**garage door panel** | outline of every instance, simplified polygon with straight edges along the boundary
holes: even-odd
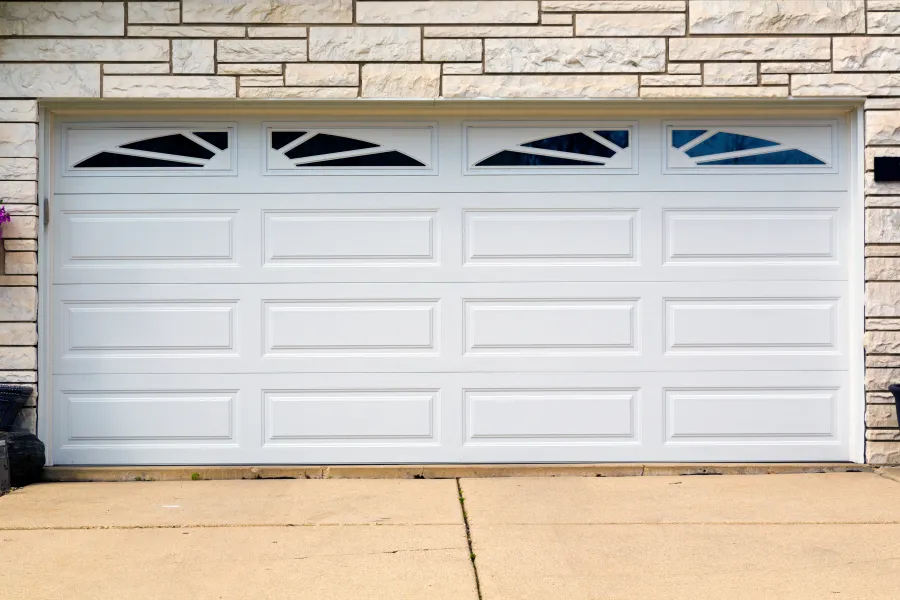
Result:
[[[57,464],[167,464],[217,462],[235,464],[409,462],[410,451],[422,462],[610,461],[709,460],[712,447],[718,460],[842,460],[846,435],[841,412],[846,406],[847,374],[830,373],[746,371],[651,374],[596,372],[556,373],[535,371],[524,373],[336,373],[205,376],[178,373],[164,378],[150,375],[55,376]],[[154,411],[170,419],[150,418]],[[230,428],[225,414],[234,416]],[[130,402],[135,410],[122,409]]]
[[[844,221],[843,194],[816,193],[768,195],[747,192],[676,194],[598,192],[593,194],[378,194],[232,195],[226,194],[168,195],[57,195],[54,202],[60,238],[54,243],[54,270],[57,284],[120,283],[221,283],[545,281],[843,280],[847,274],[846,239],[839,223]]]
[[[59,286],[56,298],[55,372],[207,373],[248,372],[346,372],[561,371],[779,370],[845,368],[846,309],[840,301],[843,284],[824,282],[733,282],[725,288],[715,282],[651,283],[564,283],[549,287],[542,283],[438,284],[396,284]]]

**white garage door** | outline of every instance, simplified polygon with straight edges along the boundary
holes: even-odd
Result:
[[[55,127],[56,169],[51,219],[53,454],[55,464],[302,463],[847,460],[850,412],[848,275],[850,218],[848,128],[844,119],[738,120],[647,118],[627,120],[532,121],[390,120],[272,120],[64,121]]]

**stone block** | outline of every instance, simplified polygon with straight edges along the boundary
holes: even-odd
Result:
[[[36,275],[38,270],[37,267],[37,254],[34,252],[5,252],[4,261],[4,271],[6,275]]]
[[[37,328],[36,323],[0,323],[0,346],[37,346]]]
[[[647,14],[643,13],[606,13],[600,14],[585,13],[576,15],[575,26],[577,36],[603,36],[618,37],[641,36],[680,36],[685,34],[685,15],[676,13]]]
[[[667,69],[668,73],[673,74],[701,74],[701,63],[669,63]]]
[[[865,0],[791,0],[787,2],[775,0],[690,0],[689,8],[690,20],[690,31],[691,35],[702,34],[722,35],[735,34],[842,34],[865,33]]]
[[[573,26],[438,26],[424,27],[424,38],[556,38],[573,36]]]
[[[284,67],[282,64],[264,64],[260,63],[238,64],[226,64],[217,64],[217,71],[219,75],[271,75],[282,74]]]
[[[660,38],[621,38],[571,39],[536,39],[513,38],[509,39],[485,39],[485,71],[503,73],[550,73],[665,72],[665,40]]]
[[[386,62],[409,61],[419,61],[421,57],[421,34],[419,28],[411,27],[312,27],[309,34],[309,59],[313,61],[326,62],[361,61]]]
[[[51,36],[55,37],[78,36],[120,36],[124,34],[125,24],[125,11],[123,2],[58,2],[14,1],[0,3],[0,36]]]
[[[900,383],[900,368],[866,368],[866,390],[871,391],[886,391],[891,384]]]
[[[3,241],[4,250],[13,252],[18,251],[24,251],[35,252],[37,249],[37,241],[28,239],[8,239]]]
[[[240,87],[261,87],[284,86],[284,78],[280,75],[248,75],[246,76],[240,76],[239,81]]]
[[[161,62],[159,63],[105,63],[103,66],[103,75],[126,74],[142,75],[163,74],[170,74],[170,62]]]
[[[127,3],[128,9],[128,22],[131,24],[176,24],[180,22],[180,2],[174,1],[132,1]]]
[[[867,281],[900,281],[900,256],[894,257],[872,257],[866,258],[865,275]],[[897,250],[900,251],[900,245]]]
[[[884,355],[870,354],[866,356],[865,363],[866,368],[900,368],[900,355]]]
[[[305,64],[288,64],[285,68],[285,84],[289,86],[311,86],[315,87],[340,86],[359,86],[359,66],[355,64],[325,64],[307,63]]]
[[[870,282],[866,284],[866,317],[900,317],[900,282]]]
[[[757,63],[706,63],[703,68],[703,77],[705,85],[714,86],[753,86],[757,84]]]
[[[182,0],[183,22],[188,23],[352,23],[352,0]]]
[[[38,216],[38,209],[36,205],[32,204],[5,204],[6,212],[12,216]]]
[[[100,66],[95,64],[21,63],[19,64],[0,64],[0,97],[52,98],[57,97],[100,97]]]
[[[37,150],[36,146],[37,138],[37,125],[30,123],[0,123],[0,157],[9,157],[32,158],[37,156]]]
[[[542,13],[541,18],[541,25],[572,25],[574,20],[574,15],[562,13]]]
[[[765,62],[760,64],[760,73],[765,74],[777,74],[781,73],[786,74],[815,73],[829,73],[832,69],[832,63],[829,61],[806,61],[804,62]]]
[[[361,96],[369,98],[435,98],[439,96],[441,75],[440,65],[426,64],[367,64],[362,66],[362,85]]]
[[[0,321],[30,322],[36,320],[37,314],[37,292],[36,288],[24,287],[0,287]]]
[[[288,62],[305,62],[307,58],[306,42],[302,40],[221,40],[216,42],[217,46],[216,56],[218,61],[224,63],[244,63],[261,62],[265,63]]]
[[[697,74],[688,74],[684,75],[672,74],[666,74],[664,75],[642,75],[640,80],[641,86],[699,86],[702,84],[701,75]]]
[[[30,158],[0,158],[0,179],[5,180],[36,180],[37,176],[37,163],[36,159]]]
[[[443,96],[449,98],[633,98],[638,96],[638,77],[634,75],[499,75],[464,76],[451,75],[443,77]]]
[[[874,441],[866,444],[866,462],[875,465],[889,465],[900,464],[900,442],[888,442]]]
[[[790,76],[787,74],[764,74],[760,76],[760,85],[781,85],[788,86],[790,81]]]
[[[538,2],[534,0],[441,0],[437,1],[421,0],[401,0],[399,1],[375,1],[357,2],[356,7],[356,22],[362,24],[435,24],[450,23],[465,24],[469,23],[498,24],[538,23]]]
[[[248,36],[251,38],[306,38],[308,31],[306,27],[290,26],[272,26],[268,27],[248,27]]]
[[[0,181],[0,201],[7,203],[36,203],[37,186],[35,181]]]
[[[38,113],[37,102],[33,100],[0,100],[0,122],[36,122],[38,118]]]
[[[896,406],[891,404],[871,404],[866,406],[866,413],[865,422],[867,427],[878,428],[898,428],[898,423]]]
[[[866,194],[871,195],[900,195],[900,182],[874,182],[874,174],[871,172],[866,172],[864,177],[865,187],[864,189]]]
[[[475,63],[443,63],[443,75],[475,75],[483,73],[483,64],[479,62]]]
[[[866,318],[866,329],[873,331],[900,331],[900,318]]]
[[[7,370],[19,370],[36,369],[36,348],[25,346],[10,346],[6,347],[0,347],[0,369]]]
[[[866,128],[866,145],[900,145],[900,111],[870,111],[865,114]]]
[[[867,11],[900,11],[900,0],[868,0],[867,5]]]
[[[833,43],[833,59],[835,71],[900,71],[900,38],[892,37],[835,37]]]
[[[900,244],[900,209],[866,209],[866,242],[872,244]]]
[[[733,37],[711,38],[695,37],[693,38],[672,38],[669,43],[669,59],[685,61],[724,61],[728,60],[739,61],[763,60],[770,61],[804,61],[829,60],[831,56],[831,39],[827,37],[813,38],[783,37]]]
[[[684,12],[686,7],[686,0],[544,0],[542,4],[542,10],[549,12],[603,12],[607,13],[616,12]]]
[[[833,73],[829,74],[797,74],[792,79],[792,94],[796,96],[813,97],[867,96],[872,95],[886,96],[900,95],[900,74],[842,73]]]
[[[172,47],[172,72],[180,74],[215,74],[215,61],[216,49],[214,40],[204,39],[175,39],[171,41]]]
[[[236,81],[234,77],[212,76],[149,76],[122,76],[104,76],[104,97],[115,98],[228,98],[236,96]]]
[[[0,40],[0,61],[61,62],[96,61],[109,62],[126,61],[165,62],[169,60],[169,40],[153,39],[63,39],[56,38],[38,39],[12,39]]]
[[[698,87],[663,87],[657,88],[649,87],[641,90],[641,97],[648,98],[776,98],[788,96],[788,88],[784,86],[751,87],[747,86],[700,86]]]
[[[425,61],[446,62],[481,62],[483,55],[483,44],[481,39],[448,39],[426,39],[423,43],[423,56]]]
[[[900,196],[866,196],[866,207],[900,207]]]
[[[331,99],[358,98],[358,87],[250,87],[241,89],[241,98],[283,98],[306,99]]]
[[[867,331],[865,335],[865,340],[864,342],[867,352],[873,354],[896,354],[900,355],[900,334],[894,331]]]
[[[37,239],[37,233],[38,221],[37,217],[27,216],[12,216],[11,221],[2,225],[4,237],[12,239],[18,238],[25,239]]]
[[[246,33],[246,28],[239,26],[217,26],[195,25],[129,25],[128,30],[128,37],[135,37],[196,38],[243,38]]]
[[[900,34],[900,15],[896,12],[869,12],[867,15],[867,33],[875,35],[895,35]]]
[[[870,244],[865,247],[865,257],[896,257],[900,256],[900,245],[874,245]]]
[[[894,429],[867,429],[865,436],[866,440],[871,441],[900,441],[900,430]]]
[[[37,379],[37,372],[32,370],[33,371],[0,371],[0,382],[5,383],[36,383]]]

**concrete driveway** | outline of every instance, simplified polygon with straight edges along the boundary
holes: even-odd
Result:
[[[4,600],[85,599],[330,599],[453,600],[732,599],[897,599],[900,595],[900,484],[871,472],[799,475],[585,478],[572,477],[439,480],[289,480],[41,484],[0,497],[0,544],[6,559],[0,571],[0,595]]]

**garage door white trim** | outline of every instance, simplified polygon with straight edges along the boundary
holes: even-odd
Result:
[[[851,413],[850,417],[843,421],[842,426],[847,427],[845,440],[850,446],[850,458],[861,460],[862,453],[861,449],[862,429],[860,425],[863,405],[861,368],[856,367],[856,362],[861,362],[861,353],[857,349],[857,344],[847,343],[852,339],[858,339],[861,334],[861,323],[862,319],[861,300],[862,277],[860,268],[862,261],[861,255],[863,246],[859,224],[861,220],[862,208],[861,195],[858,191],[858,179],[855,175],[851,179],[857,191],[851,192],[851,224],[849,229],[850,235],[843,250],[854,257],[848,264],[852,283],[855,270],[859,284],[850,286],[849,294],[845,298],[850,305],[845,312],[849,325],[845,320],[844,330],[848,339],[844,341],[845,357],[850,359],[848,375],[850,378],[841,385],[849,393],[846,404]],[[634,405],[635,399],[633,395],[629,397],[630,391],[640,387],[640,382],[627,381],[627,377],[621,380],[617,387],[610,388],[607,382],[598,386],[597,381],[583,380],[578,389],[584,391],[589,397],[593,390],[599,389],[605,392],[613,391],[610,402],[617,402]],[[490,432],[468,429],[469,443],[473,447],[486,444],[493,447],[496,451],[489,460],[515,461],[528,460],[516,455],[514,451],[508,449],[507,444],[492,440]],[[48,235],[41,242],[41,273],[42,283],[41,287],[42,301],[42,307],[49,307],[49,281],[47,277],[47,258],[51,251],[49,242],[53,242]],[[557,386],[538,386],[535,381],[527,388],[533,392],[543,393],[548,397],[556,394],[559,389],[568,389],[565,380],[561,380]],[[480,397],[475,392],[482,388],[467,386],[467,401],[472,406],[486,407],[491,405],[485,398],[484,394]],[[580,458],[545,449],[542,460],[593,460],[588,457]],[[604,455],[603,460],[653,460],[653,458],[642,457],[635,454],[629,454],[623,451],[622,455],[610,454]],[[729,389],[727,382],[733,382],[740,381],[740,373],[727,373],[728,377],[720,383],[708,384],[724,392]],[[45,439],[49,439],[50,427],[48,410],[44,409],[41,414],[41,430]],[[448,460],[438,454],[422,452],[420,462],[442,462]],[[421,401],[428,403],[433,407],[440,404],[439,399],[436,403],[434,397],[427,401],[428,395],[427,391],[435,387],[423,384],[423,387],[417,387],[411,391],[426,390]],[[46,402],[49,393],[51,394],[49,377],[42,377],[42,396]],[[387,454],[383,454],[383,458],[376,462],[409,462],[409,458],[400,456],[393,459]],[[444,425],[452,419],[466,419],[465,415],[452,415],[441,412],[440,416],[444,419]],[[376,386],[368,389],[381,389],[386,393],[397,392],[396,388],[381,382],[380,387]],[[349,453],[346,461],[340,457],[340,453],[336,453],[333,462],[360,462]],[[740,456],[723,452],[718,455],[720,460],[741,460]],[[48,331],[46,319],[48,319],[48,310],[42,310],[42,320],[46,324],[41,328],[44,332]],[[377,368],[372,368],[372,385],[379,383]],[[48,348],[48,341],[42,334],[42,354],[46,355]],[[668,460],[691,460],[691,457],[684,458],[676,452]],[[177,459],[167,458],[160,454],[160,462],[182,462]],[[579,397],[562,399],[568,400],[571,407],[577,405]],[[669,403],[682,401],[684,397],[690,396],[675,397],[670,395]],[[851,121],[850,126],[858,135],[858,123]],[[672,435],[670,444],[677,444],[678,435]],[[575,298],[584,299],[584,293],[580,292],[573,294]],[[848,161],[849,167],[855,170],[857,161]],[[815,397],[796,400],[815,403]],[[770,459],[760,455],[760,460],[775,460],[779,458],[773,455]],[[203,462],[202,458],[187,459],[188,462]],[[265,458],[260,457],[250,462],[266,462]],[[618,436],[622,430],[616,430],[609,435]],[[651,400],[644,399],[644,402],[657,402],[661,399]],[[677,425],[670,423],[667,427],[666,431]],[[858,307],[859,311],[854,318],[854,307]],[[320,462],[322,461],[309,459],[302,462]],[[853,151],[853,155],[858,155],[858,146]],[[124,462],[130,462],[133,460],[123,457]],[[535,207],[535,210],[546,210],[546,208]],[[510,386],[503,388],[507,390],[516,388]],[[503,356],[498,356],[496,360],[502,361]],[[853,370],[858,371],[857,376],[853,376]],[[826,382],[823,388],[828,388],[830,384]],[[694,397],[691,402],[701,402]],[[485,389],[490,389],[491,385],[484,385]],[[802,299],[802,294],[797,293],[797,297]],[[460,427],[464,427],[464,422],[459,422]],[[420,401],[414,399],[409,401],[414,403]],[[854,355],[860,359],[859,361],[854,360]],[[435,420],[431,425],[440,424]],[[803,459],[798,454],[795,459]],[[42,373],[48,373],[46,367]],[[468,460],[480,460],[476,457]],[[244,462],[241,460],[235,460],[232,462]],[[840,415],[835,415],[840,422]],[[47,174],[48,170],[44,169],[43,173]],[[860,235],[858,240],[852,239]],[[852,298],[857,295],[856,301]],[[140,462],[138,458],[133,461]],[[44,181],[43,186],[48,185]],[[58,224],[58,220],[52,226]],[[429,298],[423,298],[426,302]],[[810,455],[810,459],[816,458]],[[665,419],[664,414],[660,417]],[[859,449],[854,449],[857,445]],[[45,131],[50,128],[44,128]]]

